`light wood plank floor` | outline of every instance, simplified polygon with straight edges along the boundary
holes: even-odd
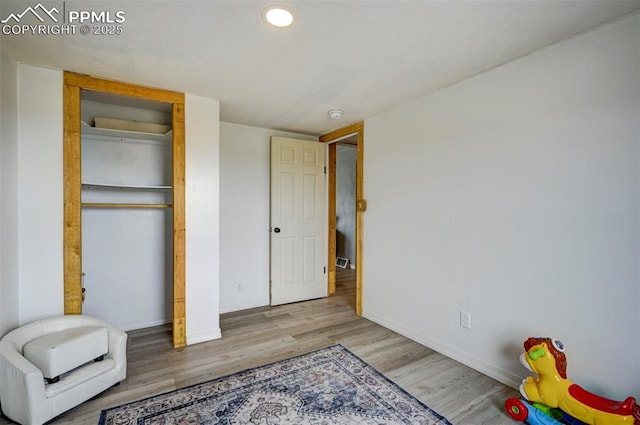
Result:
[[[516,391],[461,364],[387,329],[355,315],[355,273],[348,270],[339,270],[336,295],[322,299],[276,307],[264,307],[221,315],[222,339],[175,350],[170,345],[170,327],[163,326],[130,332],[128,348],[128,376],[121,384],[51,421],[50,424],[96,425],[102,409],[194,384],[338,343],[350,350],[433,409],[445,416],[455,425],[514,424],[503,409],[505,399],[519,395]],[[0,417],[0,424],[12,424],[6,417]]]

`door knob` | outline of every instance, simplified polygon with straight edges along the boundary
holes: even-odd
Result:
[[[274,232],[276,233],[280,233],[281,229],[279,227],[275,227],[277,228],[274,228]]]

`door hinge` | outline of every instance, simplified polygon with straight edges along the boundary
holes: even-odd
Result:
[[[324,174],[327,174],[327,168],[328,167],[324,166]]]
[[[326,274],[326,267],[327,266],[323,267],[323,273]]]

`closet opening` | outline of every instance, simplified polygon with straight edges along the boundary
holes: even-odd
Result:
[[[172,323],[173,246],[172,239],[173,221],[172,170],[172,109],[170,104],[118,95],[81,90],[81,143],[82,261],[83,313],[100,318],[126,331]]]
[[[64,76],[64,165],[65,190],[64,209],[65,314],[85,314],[98,317],[126,331],[170,324],[174,348],[186,345],[185,300],[184,98],[183,94],[110,81],[66,72]]]

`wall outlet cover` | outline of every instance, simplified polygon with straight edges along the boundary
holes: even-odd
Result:
[[[466,329],[470,329],[471,323],[471,314],[468,312],[461,310],[460,313],[460,326]]]

